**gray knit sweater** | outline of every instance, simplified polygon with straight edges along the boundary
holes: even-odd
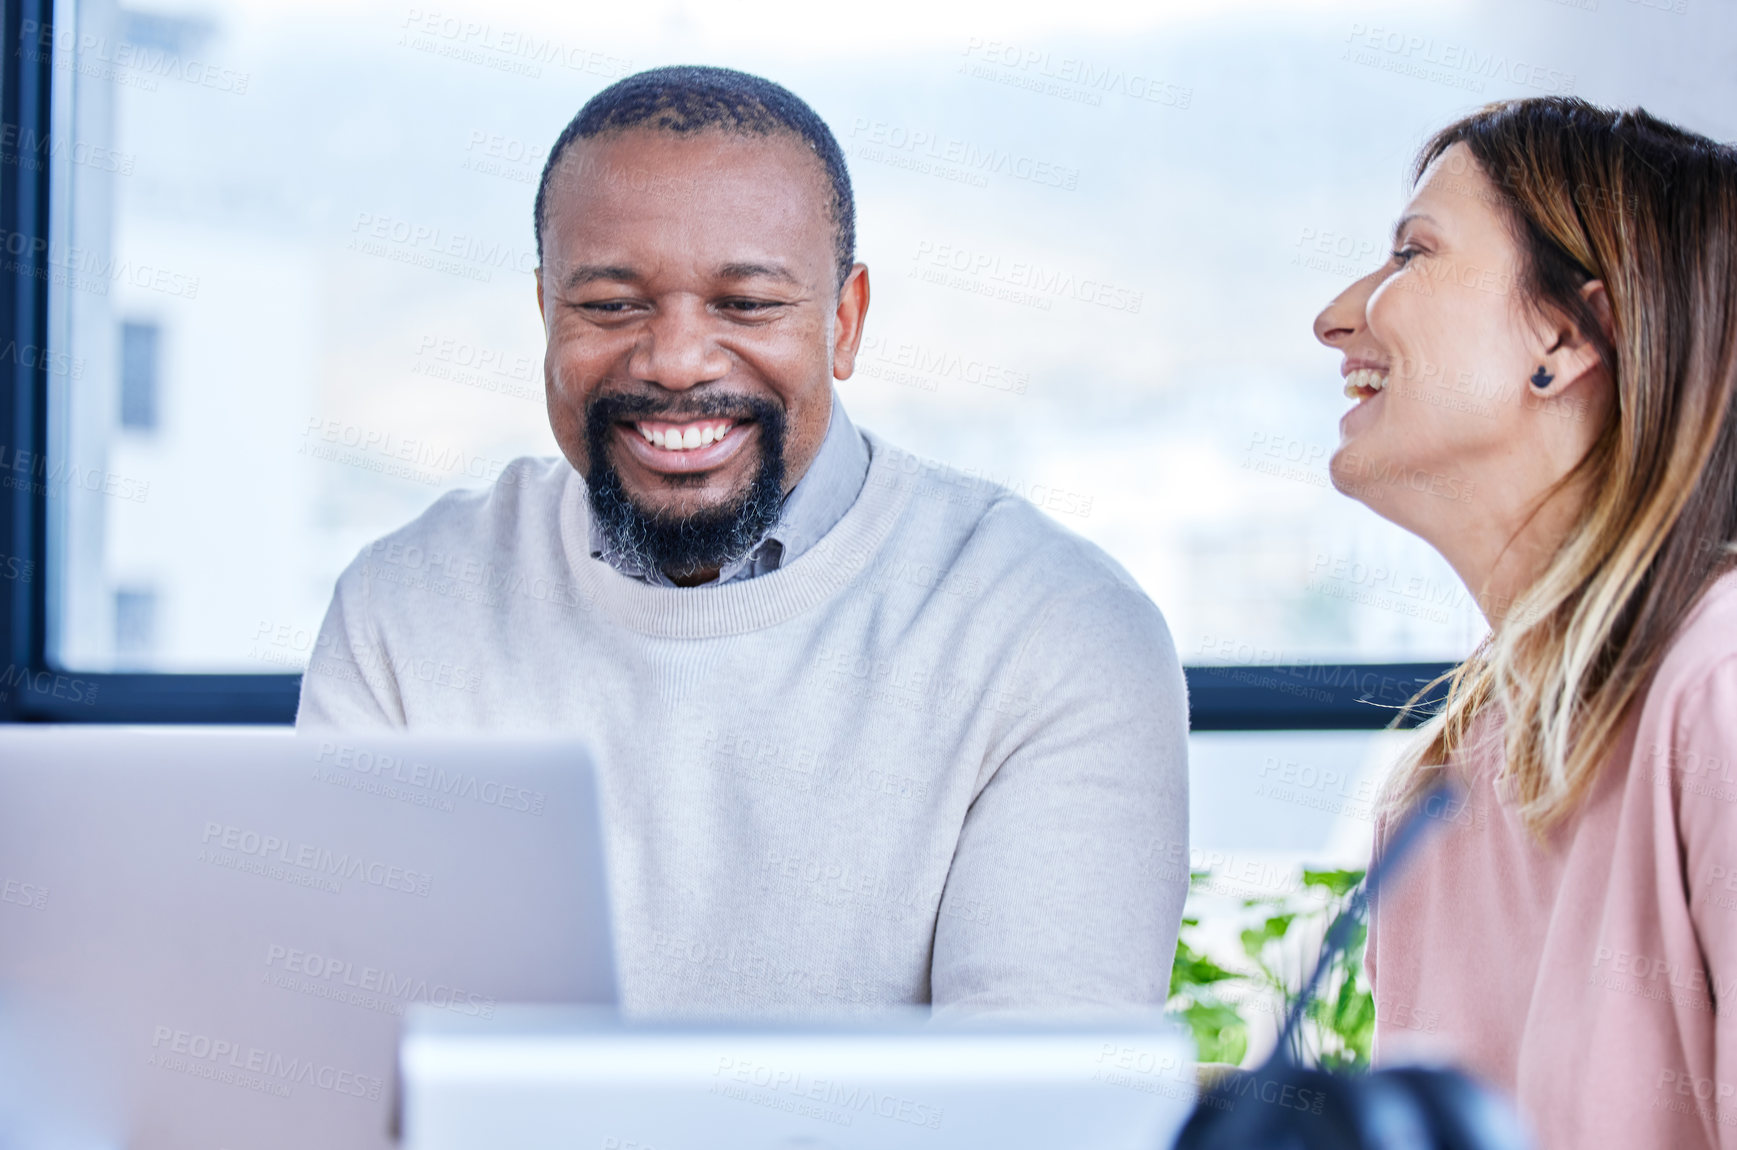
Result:
[[[1160,612],[1114,561],[1010,493],[869,438],[873,460],[860,496],[826,536],[779,571],[719,587],[647,586],[590,557],[584,483],[564,460],[516,460],[488,491],[449,493],[412,523],[366,548],[341,576],[302,689],[298,728],[560,731],[585,738],[598,757],[624,1008],[646,1014],[829,1015],[910,1002],[964,1010],[1073,1010],[1163,1003],[1187,881],[1186,694],[1179,663]]]

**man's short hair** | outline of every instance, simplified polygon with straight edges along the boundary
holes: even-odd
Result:
[[[807,103],[785,88],[761,77],[730,69],[706,66],[670,66],[646,70],[622,79],[593,96],[563,130],[552,147],[541,176],[533,210],[539,265],[542,260],[542,233],[550,178],[568,147],[577,139],[588,139],[609,132],[640,128],[684,134],[712,130],[757,137],[787,132],[804,142],[824,165],[830,184],[829,212],[834,226],[838,284],[841,288],[855,261],[854,198],[842,151],[829,128]]]

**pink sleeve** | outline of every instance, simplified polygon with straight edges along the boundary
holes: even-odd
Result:
[[[1664,748],[1651,749],[1653,773],[1666,769],[1678,775],[1681,786],[1678,814],[1682,853],[1682,880],[1687,886],[1690,915],[1704,961],[1714,1016],[1712,1029],[1714,1082],[1694,1085],[1696,1095],[1712,1094],[1720,1146],[1737,1150],[1737,660],[1725,660],[1682,695],[1673,717],[1668,764],[1656,761],[1667,753]]]

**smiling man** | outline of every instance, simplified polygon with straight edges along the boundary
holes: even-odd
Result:
[[[772,82],[720,68],[663,68],[624,79],[591,99],[554,144],[535,203],[548,410],[564,458],[515,461],[488,491],[449,493],[413,523],[366,548],[341,576],[304,683],[298,727],[565,732],[585,738],[599,756],[623,1007],[648,1014],[826,1014],[913,1002],[958,1010],[1108,1010],[1163,1003],[1187,879],[1186,692],[1161,614],[1113,561],[1012,494],[902,452],[851,424],[833,387],[851,374],[869,303],[868,269],[854,260],[854,200],[833,135],[805,103]]]

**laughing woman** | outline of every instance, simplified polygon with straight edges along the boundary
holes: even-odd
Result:
[[[1737,378],[1737,152],[1638,112],[1610,112],[1570,98],[1495,104],[1443,130],[1425,147],[1389,262],[1335,298],[1315,322],[1317,337],[1340,353],[1351,397],[1331,471],[1336,487],[1437,547],[1473,592],[1492,633],[1452,679],[1448,700],[1387,786],[1387,820],[1444,773],[1465,791],[1386,894],[1371,929],[1367,960],[1377,998],[1377,1056],[1448,1055],[1515,1096],[1546,1147],[1737,1147]]]

